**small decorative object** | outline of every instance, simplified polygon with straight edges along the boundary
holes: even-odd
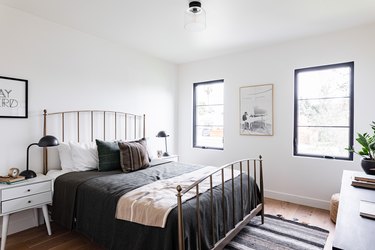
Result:
[[[6,77],[0,77],[0,117],[5,118],[28,118],[28,81],[23,79],[19,79]]]
[[[31,146],[36,145],[40,147],[47,147],[58,146],[59,144],[59,142],[57,138],[48,134],[40,139],[38,143],[34,143],[30,144],[27,148],[27,161],[26,170],[23,171],[19,174],[27,179],[36,177],[36,173],[34,171],[30,170],[29,169],[29,150]]]
[[[330,205],[330,219],[336,224],[337,215],[338,211],[339,201],[340,194],[338,193],[336,193],[331,196]]]
[[[240,89],[240,135],[273,135],[273,84],[266,84],[264,85],[258,85],[242,87]]]
[[[161,158],[163,153],[162,150],[157,150],[157,157],[160,158]]]
[[[165,138],[165,151],[163,155],[164,156],[169,156],[167,149],[167,137],[169,137],[169,135],[167,135],[165,131],[159,131],[157,135],[156,136],[156,137]]]
[[[371,127],[373,131],[372,135],[371,135],[367,133],[362,133],[364,134],[357,133],[358,138],[357,136],[356,140],[362,147],[360,151],[355,151],[353,147],[345,148],[348,150],[363,157],[361,163],[361,165],[365,173],[371,175],[375,175],[375,123],[373,120],[371,125]]]
[[[10,168],[8,171],[8,176],[14,178],[16,178],[19,174],[20,172],[18,168]]]
[[[19,169],[17,168],[10,168],[8,171],[8,175],[6,176],[0,176],[0,183],[9,184],[11,184],[25,179],[25,177],[23,176],[19,176]]]

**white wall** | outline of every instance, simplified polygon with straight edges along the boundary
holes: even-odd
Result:
[[[261,154],[264,158],[265,174],[265,187],[267,196],[303,204],[324,208],[328,208],[328,202],[332,194],[340,190],[341,175],[344,169],[361,171],[358,156],[354,161],[346,161],[293,157],[292,145],[293,131],[293,98],[294,70],[300,68],[352,61],[355,63],[355,131],[370,131],[369,125],[374,118],[372,101],[375,90],[375,24],[359,28],[321,36],[276,45],[245,52],[179,66],[179,135],[178,151],[182,161],[219,165],[244,157],[256,157]],[[225,83],[224,140],[224,150],[220,151],[192,148],[192,83],[217,79],[224,79]],[[267,137],[255,136],[239,136],[239,86],[274,83],[274,136]]]
[[[176,118],[175,114],[177,71],[176,66],[120,46],[110,42],[39,18],[2,5],[0,5],[0,75],[9,77],[27,79],[29,83],[29,119],[10,119],[0,118],[0,174],[5,175],[10,167],[17,167],[24,170],[26,161],[26,149],[29,144],[38,141],[42,135],[42,112],[45,108],[51,112],[56,111],[86,109],[101,109],[146,114],[146,132],[154,149],[164,149],[164,141],[154,137],[158,131],[164,129],[172,135],[168,140],[170,152],[175,151],[176,131]],[[42,172],[41,159],[42,150],[34,146],[31,150],[30,167],[37,172]]]

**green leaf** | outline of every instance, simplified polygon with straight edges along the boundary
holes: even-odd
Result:
[[[371,125],[370,123],[370,125],[374,132],[375,134],[375,122],[373,120]]]
[[[357,137],[356,140],[361,146],[365,148],[369,148],[367,137],[368,139],[368,137],[367,133],[364,133],[363,135],[359,133],[356,135],[358,135],[358,139]]]
[[[344,149],[350,152],[354,152],[354,148],[352,147],[349,147],[347,148]]]
[[[362,156],[367,156],[368,155],[368,151],[359,151],[358,154]]]

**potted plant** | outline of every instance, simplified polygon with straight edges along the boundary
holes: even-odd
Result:
[[[375,175],[375,122],[373,121],[370,125],[373,131],[372,135],[371,135],[367,133],[362,133],[364,134],[357,133],[358,138],[357,136],[356,140],[362,147],[360,151],[355,151],[353,147],[350,147],[346,149],[350,151],[363,157],[361,163],[361,165],[366,174]]]

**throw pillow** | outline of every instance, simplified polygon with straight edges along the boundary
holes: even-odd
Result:
[[[57,148],[60,160],[60,165],[62,170],[73,171],[74,167],[73,159],[72,158],[71,153],[71,149],[69,143],[61,142],[60,143],[58,147],[57,145]]]
[[[119,142],[118,145],[120,149],[120,155],[121,167],[124,173],[125,172],[130,172],[146,168],[150,166],[149,162],[149,158],[147,150],[146,140],[145,139],[141,139],[141,140],[129,142]]]
[[[120,163],[120,149],[117,141],[113,141],[109,142],[107,141],[103,141],[96,139],[96,143],[98,152],[99,162],[99,171],[109,171],[121,168]]]
[[[71,149],[71,154],[74,164],[74,170],[77,171],[83,171],[97,169],[99,164],[98,153],[97,148],[95,142],[83,143],[70,142],[69,144]]]

